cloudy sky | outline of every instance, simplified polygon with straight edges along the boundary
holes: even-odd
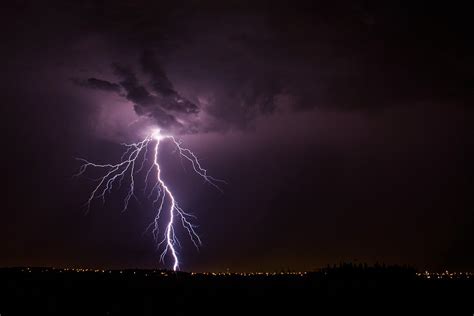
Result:
[[[469,36],[470,20],[466,8],[401,5],[397,1],[380,3],[332,1],[324,6],[310,1],[103,1],[60,2],[11,1],[2,12],[2,110],[5,123],[2,156],[3,205],[0,215],[0,262],[1,266],[26,265],[107,267],[162,267],[151,234],[141,234],[155,214],[149,201],[132,201],[128,212],[120,213],[124,192],[115,191],[104,206],[99,200],[85,216],[83,206],[94,184],[87,177],[73,178],[80,166],[74,157],[83,157],[101,163],[118,161],[122,150],[120,143],[137,141],[154,127],[181,139],[186,146],[194,151],[212,174],[228,182],[221,194],[192,174],[188,166],[181,167],[171,147],[165,145],[161,159],[165,177],[183,207],[195,213],[204,245],[198,252],[185,240],[181,252],[183,270],[250,270],[309,269],[346,260],[409,264],[420,268],[474,270],[474,221],[471,166],[474,156],[472,141],[474,75],[473,46]]]

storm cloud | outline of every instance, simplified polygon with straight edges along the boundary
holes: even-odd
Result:
[[[199,113],[199,109],[195,104],[184,98],[176,91],[152,53],[148,51],[144,51],[140,59],[140,63],[144,73],[150,77],[149,85],[154,93],[151,93],[147,87],[138,79],[136,74],[132,68],[115,62],[111,66],[119,79],[118,84],[101,79],[95,78],[89,78],[86,80],[73,80],[76,84],[82,87],[117,93],[133,103],[133,107],[137,115],[151,118],[157,126],[163,129],[170,130],[180,133],[186,133],[190,131],[188,124],[184,124],[187,120],[192,119],[191,115]],[[123,87],[125,93],[121,93]]]
[[[161,126],[199,156],[209,172],[227,181],[224,194],[208,188],[182,168],[174,153],[163,147],[160,159],[166,166],[163,174],[185,207],[197,215],[205,246],[199,255],[189,255],[183,268],[198,271],[280,271],[288,268],[301,271],[346,260],[416,265],[420,269],[474,269],[471,165],[474,158],[472,136],[473,117],[474,67],[470,9],[459,4],[384,1],[231,1],[173,1],[113,0],[54,1],[10,1],[3,6],[4,71],[2,80],[5,127],[4,184],[4,211],[0,215],[1,266],[158,267],[153,236],[138,234],[155,216],[154,208],[131,200],[131,211],[120,215],[115,211],[123,205],[123,195],[118,187],[104,206],[84,218],[82,206],[90,195],[90,179],[70,179],[80,166],[72,157],[84,157],[101,163],[117,161],[122,153],[120,143],[132,143],[144,138],[150,127]]]
[[[119,85],[108,81],[95,78],[88,78],[87,80],[73,79],[72,81],[78,85],[87,88],[105,91],[109,92],[113,92],[120,93],[121,89]]]
[[[397,13],[396,3],[383,6],[349,5],[317,5],[291,9],[289,13],[286,6],[276,2],[273,10],[268,11],[265,6],[221,8],[211,2],[200,11],[193,10],[193,5],[186,8],[169,7],[142,12],[139,5],[116,4],[112,10],[90,11],[90,21],[100,30],[104,40],[116,50],[127,48],[135,56],[132,62],[116,60],[114,65],[117,83],[107,83],[100,78],[91,78],[81,85],[118,93],[117,84],[125,90],[124,96],[132,103],[137,114],[151,118],[162,128],[177,130],[181,133],[214,131],[233,129],[245,129],[261,116],[267,116],[279,110],[300,111],[322,108],[332,111],[378,111],[389,107],[410,106],[422,103],[447,103],[469,105],[472,98],[472,64],[468,69],[463,66],[469,51],[461,42],[452,40],[452,36],[462,24],[454,24],[438,31],[424,29],[423,19],[434,19],[439,12],[435,11],[428,17],[416,14],[426,9],[422,7],[413,7],[413,15],[404,16]],[[416,37],[414,29],[432,43],[428,47]],[[445,57],[460,51],[459,59]]]

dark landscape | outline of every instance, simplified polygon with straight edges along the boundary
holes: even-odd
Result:
[[[0,304],[0,315],[147,315],[234,314],[250,314],[275,312],[314,314],[406,314],[429,315],[443,313],[447,315],[470,315],[474,307],[471,295],[474,289],[474,274],[446,272],[438,273],[419,272],[407,267],[378,265],[370,267],[360,265],[345,264],[335,267],[325,268],[315,272],[229,273],[193,273],[153,270],[101,270],[34,268],[13,268],[0,270],[1,297]]]

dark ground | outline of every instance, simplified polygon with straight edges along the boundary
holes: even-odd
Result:
[[[412,269],[397,267],[377,267],[367,268],[345,267],[304,274],[248,275],[224,275],[175,273],[163,271],[139,270],[81,272],[40,268],[0,269],[0,312],[1,316],[14,315],[142,315],[261,314],[265,315],[287,313],[291,315],[303,314],[375,314],[460,315],[474,315],[474,279],[465,277],[436,279],[419,276]]]

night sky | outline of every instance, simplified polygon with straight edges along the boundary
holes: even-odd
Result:
[[[74,157],[82,157],[101,163],[118,161],[122,150],[120,143],[137,141],[153,126],[179,138],[199,156],[212,175],[227,181],[222,194],[182,167],[170,145],[160,158],[165,178],[183,207],[196,214],[203,246],[198,253],[184,237],[180,268],[189,271],[277,271],[282,269],[307,270],[343,261],[413,265],[420,269],[474,270],[474,217],[472,191],[474,70],[471,11],[455,5],[443,6],[400,4],[396,1],[352,2],[330,1],[325,5],[299,1],[83,1],[74,4],[50,1],[11,1],[2,8],[1,91],[3,120],[2,159],[2,199],[0,215],[0,266],[29,266],[163,268],[151,234],[142,234],[155,215],[148,200],[132,201],[128,210],[121,214],[124,191],[117,189],[104,204],[96,200],[86,216],[83,207],[94,184],[88,177],[73,178],[81,165]]]

